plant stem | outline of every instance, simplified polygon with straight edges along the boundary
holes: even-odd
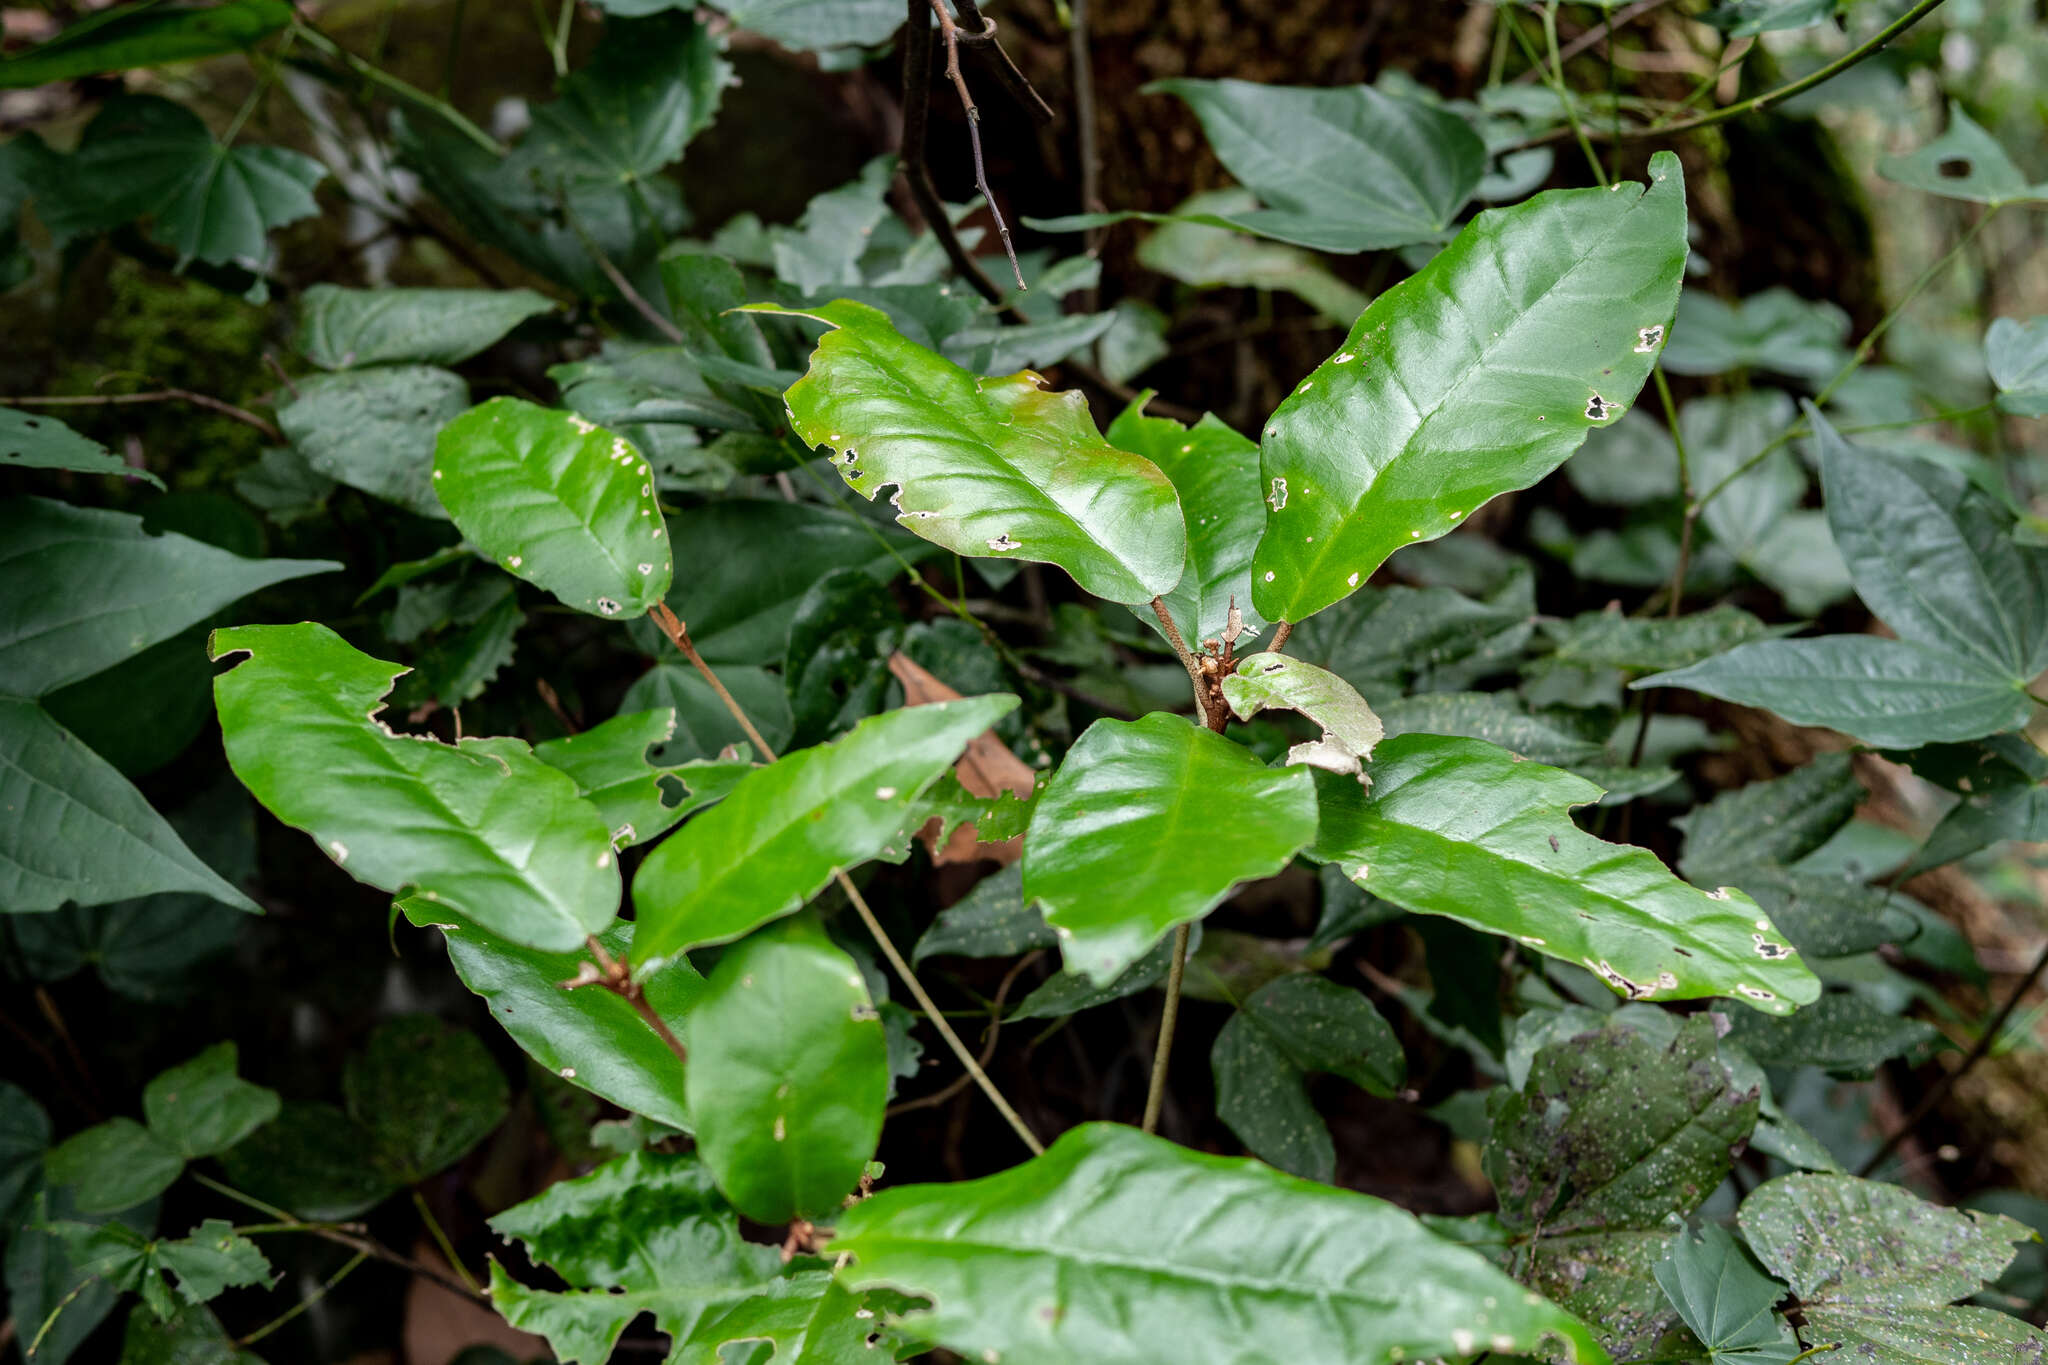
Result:
[[[480,1295],[481,1291],[476,1282],[458,1256],[450,1239],[422,1195],[415,1186],[410,1192],[413,1204],[425,1227],[450,1266],[471,1292]]]
[[[235,1344],[238,1349],[248,1347],[272,1334],[309,1309],[370,1257],[367,1252],[358,1251],[319,1287],[284,1313],[239,1339]]]
[[[196,1182],[244,1205],[265,1213],[288,1225],[284,1230],[308,1233],[398,1267],[472,1301],[488,1303],[488,1299],[473,1287],[435,1268],[406,1256],[368,1238],[350,1233],[334,1225],[300,1219],[285,1210],[258,1199],[195,1170],[189,1173]]]
[[[167,402],[184,402],[209,409],[251,426],[273,442],[282,442],[284,438],[274,425],[253,413],[217,398],[179,388],[169,388],[133,394],[105,395],[9,397],[5,401],[8,406],[96,406]]]
[[[1195,704],[1196,716],[1205,724],[1217,730],[1209,700],[1207,683],[1196,657],[1187,645],[1162,598],[1155,596],[1150,605],[1176,655],[1190,678]]]
[[[946,50],[946,73],[955,88],[967,118],[976,185],[989,209],[1020,290],[1028,288],[1021,271],[1010,232],[987,179],[980,135],[980,114],[959,66],[960,31],[944,0],[930,0],[931,7],[937,16]]]
[[[1547,81],[1564,110],[1571,130],[1590,166],[1597,184],[1604,189],[1609,183],[1608,176],[1579,119],[1576,98],[1566,83],[1558,43],[1556,23],[1558,0],[1549,0],[1544,9],[1542,18],[1550,74]]]
[[[1282,652],[1291,635],[1294,628],[1294,623],[1287,621],[1283,621],[1278,624],[1273,637],[1267,648],[1267,652],[1277,653]]]
[[[688,636],[686,627],[663,601],[653,607],[651,614],[657,625],[705,680],[754,745],[764,761],[773,762],[777,755],[736,700],[702,657]]]
[[[339,62],[366,81],[381,88],[395,97],[437,115],[471,142],[495,156],[505,155],[506,148],[446,102],[384,71],[349,52],[319,30],[300,19],[295,30],[301,38],[316,50]]]
[[[1166,991],[1141,1130],[1148,1134],[1156,1132],[1163,1105],[1191,933],[1190,925],[1182,924],[1175,931],[1173,954],[1166,984]]]

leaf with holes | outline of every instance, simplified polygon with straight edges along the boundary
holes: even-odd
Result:
[[[649,751],[668,742],[675,732],[675,711],[664,708],[619,715],[585,732],[534,745],[534,757],[574,778],[580,795],[599,809],[618,849],[651,841],[689,814],[721,798],[756,766],[744,745],[729,759],[700,760],[669,767],[649,762]]]
[[[662,600],[670,585],[673,562],[649,467],[630,443],[577,416],[511,398],[497,398],[445,424],[435,442],[433,489],[468,541],[507,570],[543,588],[574,608],[607,618],[638,617]]]
[[[1585,967],[1630,999],[1728,996],[1770,1013],[1783,1014],[1818,997],[1820,984],[1750,899],[1738,890],[1701,891],[1680,882],[1648,850],[1603,842],[1578,828],[1567,812],[1599,798],[1602,789],[1570,772],[1527,761],[1484,741],[1413,733],[1384,741],[1369,768],[1371,789],[1337,776],[1318,778],[1322,822],[1312,856],[1333,862],[1366,891],[1413,912],[1444,915],[1476,928],[1509,936],[1540,953]]]
[[[0,406],[0,467],[60,470],[135,478],[163,489],[162,480],[142,469],[132,467],[99,443],[81,436],[55,418]]]
[[[1293,745],[1287,753],[1287,764],[1305,764],[1367,780],[1361,765],[1384,736],[1383,723],[1354,688],[1335,674],[1284,654],[1268,653],[1247,656],[1222,683],[1222,692],[1239,718],[1249,720],[1265,709],[1295,710],[1323,729],[1322,739]]]
[[[1484,211],[1422,269],[1373,300],[1333,357],[1302,382],[1266,423],[1261,460],[1271,511],[1253,563],[1254,604],[1267,619],[1298,621],[1346,597],[1400,547],[1443,535],[1494,495],[1529,486],[1562,464],[1592,430],[1621,414],[1647,379],[1674,313],[1686,250],[1685,192],[1676,156],[1661,152],[1650,161],[1650,185],[1546,192],[1512,208]]]
[[[249,657],[215,679],[216,702],[230,765],[258,800],[283,822],[311,834],[342,869],[380,890],[423,898],[512,941],[549,951],[569,951],[611,923],[619,903],[619,876],[608,830],[598,808],[581,798],[575,779],[536,759],[524,743],[511,739],[466,739],[452,747],[425,736],[398,735],[377,718],[393,682],[405,670],[358,652],[323,625],[249,626],[214,632],[210,653],[216,659],[246,652]]]
[[[864,304],[843,300],[797,311],[759,304],[756,310],[811,318],[827,325],[805,375],[785,396],[796,432],[809,446],[828,448],[846,485],[870,500],[889,485],[901,525],[956,554],[1049,562],[1069,572],[1085,591],[1113,601],[1140,604],[1173,589],[1182,577],[1186,547],[1180,503],[1165,473],[1142,456],[1118,450],[1102,439],[1079,392],[1047,393],[1030,370],[1000,379],[978,377],[901,336],[883,313]]]
[[[1884,158],[1879,164],[1879,174],[1889,180],[1936,195],[1991,205],[2048,201],[2048,183],[2031,185],[2001,145],[1966,113],[1960,101],[1951,100],[1948,131],[1911,154]]]
[[[1243,882],[1277,874],[1316,836],[1315,793],[1306,770],[1268,769],[1250,751],[1181,717],[1157,712],[1135,722],[1097,720],[1073,746],[1037,802],[1024,848],[1023,896],[1039,901],[1059,938],[1066,967],[1098,985],[1108,984],[1136,962],[1170,929],[1208,915]]]

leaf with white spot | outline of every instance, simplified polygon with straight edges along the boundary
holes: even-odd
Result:
[[[1355,689],[1335,674],[1287,655],[1269,653],[1247,656],[1222,683],[1222,692],[1240,719],[1249,720],[1265,709],[1294,709],[1324,729],[1322,739],[1293,745],[1286,758],[1289,764],[1307,764],[1368,781],[1361,765],[1384,736],[1383,723]]]

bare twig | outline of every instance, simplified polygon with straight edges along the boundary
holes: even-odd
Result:
[[[1559,56],[1562,61],[1568,61],[1608,38],[1617,30],[1626,26],[1639,17],[1668,4],[1671,0],[1636,0],[1636,2],[1613,14],[1603,23],[1590,28],[1563,46]],[[1541,70],[1533,67],[1514,78],[1514,84],[1526,84],[1541,79]]]
[[[450,1275],[374,1241],[333,1225],[302,1220],[287,1211],[264,1202],[211,1178],[201,1171],[194,1170],[189,1173],[195,1181],[231,1199],[265,1213],[286,1225],[286,1229],[315,1236],[403,1269],[420,1278],[427,1279],[470,1301],[488,1304],[488,1298]]]
[[[142,393],[111,395],[9,397],[3,400],[6,405],[21,407],[102,406],[170,402],[184,402],[203,407],[239,421],[257,430],[274,442],[282,442],[283,437],[274,425],[253,413],[217,398],[180,388],[166,388]]]
[[[1292,622],[1282,621],[1277,626],[1273,637],[1267,647],[1267,652],[1278,653],[1283,652],[1284,647],[1291,636],[1294,626]]]
[[[954,86],[966,115],[976,184],[989,209],[1020,290],[1028,288],[1021,271],[1010,232],[987,179],[980,133],[980,114],[959,65],[960,30],[944,0],[930,0],[931,7],[938,19],[946,51],[946,74]],[[990,21],[985,28],[985,34],[993,35],[994,25]]]
[[[1080,193],[1083,212],[1100,212],[1104,208],[1100,194],[1100,155],[1097,140],[1097,115],[1089,31],[1089,0],[1069,0],[1069,42],[1071,77],[1074,88],[1076,139],[1080,169]],[[1090,255],[1099,250],[1103,230],[1091,227],[1084,236],[1084,242]],[[1091,287],[1083,311],[1094,311],[1094,291]]]
[[[564,989],[575,989],[593,985],[600,986],[629,1003],[664,1043],[681,1064],[687,1065],[687,1050],[682,1042],[646,999],[642,984],[633,978],[628,962],[612,957],[594,934],[585,940],[596,964],[582,963],[577,976],[558,984]]]
[[[1000,83],[1016,102],[1042,123],[1051,123],[1055,117],[1055,112],[1024,76],[998,38],[995,21],[981,14],[976,0],[956,0],[957,11],[966,28],[959,38],[963,45],[984,49],[995,55],[990,65]]]
[[[1141,1129],[1148,1134],[1156,1132],[1162,1109],[1190,939],[1190,926],[1183,924],[1175,930],[1173,954],[1166,985],[1166,993]]]
[[[763,761],[772,762],[776,756],[773,750],[740,705],[705,661],[690,639],[686,627],[665,603],[657,603],[650,613],[657,625],[707,682],[756,748]]]

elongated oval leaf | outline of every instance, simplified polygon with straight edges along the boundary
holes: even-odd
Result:
[[[142,469],[131,467],[101,444],[78,434],[55,418],[0,406],[0,467],[54,469],[137,478],[162,488],[162,480]]]
[[[194,60],[247,49],[292,22],[292,9],[284,0],[227,0],[202,8],[144,3],[124,5],[70,24],[56,36],[22,55],[0,62],[0,88],[27,88],[102,73]]]
[[[633,886],[637,916],[636,967],[645,972],[668,957],[695,946],[728,942],[798,908],[839,870],[849,869],[893,847],[907,851],[912,817],[922,818],[917,797],[949,768],[972,739],[1017,705],[1017,698],[1001,694],[903,709],[867,719],[838,741],[793,753],[739,781],[722,802],[670,837],[643,862]]]
[[[517,739],[468,739],[453,747],[427,737],[399,736],[377,719],[385,696],[404,669],[359,653],[323,625],[306,623],[215,631],[210,646],[215,659],[246,652],[249,657],[215,679],[215,696],[230,765],[246,787],[281,820],[312,835],[335,862],[360,881],[395,894],[415,894],[514,942],[549,951],[570,951],[611,923],[619,903],[619,875],[605,822],[596,807],[580,798],[574,779],[539,760]]]
[[[435,442],[433,488],[468,541],[509,571],[546,589],[570,606],[607,618],[640,616],[665,596],[671,582],[672,560],[649,466],[632,444],[579,417],[512,398],[497,398],[446,424]]]
[[[1156,712],[1136,722],[1097,721],[1072,748],[1038,801],[1025,842],[1022,895],[1042,903],[1046,921],[1059,935],[1065,967],[1101,986],[1137,962],[1167,930],[1208,914],[1242,882],[1275,874],[1315,837],[1315,794],[1307,771],[1268,768],[1248,750],[1180,717]]]
[[[244,595],[273,584],[342,568],[333,561],[249,560],[177,533],[148,534],[140,517],[35,498],[0,501],[0,681],[0,688],[13,695],[35,697],[91,676],[181,632]]]
[[[1319,780],[1322,823],[1314,850],[1369,892],[1417,913],[1441,914],[1489,932],[1509,935],[1538,952],[1586,967],[1630,999],[1727,996],[1780,1015],[1819,997],[1820,984],[1749,898],[1738,890],[1700,891],[1679,880],[1647,850],[1605,843],[1577,828],[1568,811],[1599,799],[1601,788],[1567,771],[1524,760],[1485,741],[1416,733],[1383,742],[1370,766],[1371,791],[1344,777]]]
[[[1604,1365],[1609,1358],[1580,1321],[1514,1283],[1477,1253],[1430,1234],[1407,1212],[1371,1197],[1311,1184],[1251,1161],[1201,1154],[1118,1125],[1095,1123],[1069,1130],[1045,1154],[999,1175],[952,1185],[917,1185],[883,1192],[841,1214],[826,1254],[852,1253],[839,1278],[853,1287],[886,1286],[933,1300],[932,1309],[903,1318],[903,1329],[968,1357],[1019,1365],[1179,1365],[1241,1353],[1231,1346],[1256,1330],[1253,1358],[1307,1362],[1420,1360],[1489,1350]]]
[[[1254,561],[1254,604],[1267,619],[1297,621],[1345,597],[1401,546],[1443,535],[1495,494],[1528,486],[1561,465],[1591,431],[1621,414],[1647,378],[1674,314],[1687,247],[1684,187],[1676,156],[1661,152],[1650,161],[1651,185],[1547,192],[1514,207],[1481,213],[1424,269],[1380,295],[1360,317],[1338,352],[1305,380],[1267,422],[1261,464],[1271,512]]]
[[[453,366],[483,351],[527,319],[553,310],[553,302],[529,289],[477,290],[411,288],[353,289],[320,283],[307,290],[300,303],[299,347],[314,364],[333,370],[397,363]]]
[[[585,732],[535,745],[534,756],[575,779],[580,795],[599,809],[617,847],[623,848],[653,840],[694,810],[719,799],[755,766],[744,745],[731,760],[704,760],[663,768],[649,762],[649,750],[674,738],[676,711],[667,707],[619,715]]]
[[[856,1185],[880,1135],[889,1089],[888,1047],[884,1028],[857,964],[808,917],[780,921],[722,954],[689,1021],[689,1099],[701,1156],[734,1206],[745,1216],[766,1224],[830,1216]]]
[[[1361,765],[1384,736],[1384,725],[1355,689],[1337,675],[1287,655],[1268,653],[1247,656],[1222,683],[1223,694],[1239,717],[1248,720],[1267,708],[1296,710],[1324,730],[1322,739],[1294,745],[1288,752],[1288,764],[1307,764],[1366,780]]]
[[[1079,392],[1048,393],[1030,370],[999,379],[978,377],[901,336],[882,311],[844,299],[797,312],[763,306],[759,309],[813,318],[833,328],[821,338],[807,374],[785,394],[795,431],[808,445],[829,447],[848,486],[870,499],[890,485],[900,524],[957,554],[1048,562],[1068,571],[1086,592],[1114,601],[1139,604],[1174,588],[1182,573],[1186,542],[1178,498],[1164,473],[1144,457],[1118,450],[1101,438]]]

